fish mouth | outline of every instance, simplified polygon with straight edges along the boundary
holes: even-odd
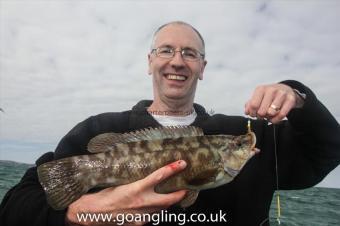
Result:
[[[235,177],[240,171],[240,169],[238,170],[233,169],[229,167],[224,167],[224,171],[228,173],[230,176]]]
[[[167,80],[171,80],[183,82],[187,80],[188,78],[188,76],[187,75],[172,73],[165,73],[164,76]]]
[[[256,154],[260,153],[260,149],[256,148],[254,148],[251,150],[255,152],[253,153]]]

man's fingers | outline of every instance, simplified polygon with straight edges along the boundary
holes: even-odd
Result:
[[[179,172],[185,168],[186,166],[186,162],[182,160],[178,160],[178,161],[171,163],[155,171],[151,174],[145,178],[141,180],[142,184],[143,182],[145,186],[148,186],[153,187],[158,184],[162,181],[174,174]]]
[[[272,118],[281,113],[282,113],[282,109],[284,105],[285,98],[285,94],[281,93],[277,95],[269,105],[267,109],[266,116],[268,118]]]
[[[291,100],[287,99],[282,106],[282,107],[277,113],[270,121],[275,124],[279,122],[285,118],[293,107],[294,107],[294,102]]]
[[[154,191],[154,187],[160,183],[160,182],[177,173],[184,169],[186,166],[186,161],[180,160],[169,164],[155,171],[151,174],[145,178],[136,182],[140,188],[136,190],[145,190],[143,191],[149,190],[140,202],[143,206],[146,202],[148,206],[160,207],[161,206],[170,206],[180,201],[185,196],[186,192],[185,190],[182,190],[171,193],[165,194],[159,194]]]
[[[266,92],[264,96],[263,95],[263,99],[259,108],[257,111],[257,117],[265,118],[267,116],[268,108],[270,108],[270,105],[273,101],[274,95],[273,97],[273,92]]]
[[[273,123],[277,123],[286,117],[290,110],[296,106],[296,95],[292,89],[292,88],[286,85],[282,84],[274,84],[268,85],[258,86],[255,90],[250,100],[246,103],[245,110],[245,114],[253,117],[264,118],[268,119]]]
[[[268,119],[272,118],[277,115],[280,111],[281,109],[278,105],[272,104],[271,104],[267,111],[266,118]]]
[[[247,102],[245,112],[248,116],[249,115],[253,117],[255,117],[257,116],[257,112],[261,104],[262,100],[264,96],[264,94],[265,86],[260,86],[256,88],[250,100]]]

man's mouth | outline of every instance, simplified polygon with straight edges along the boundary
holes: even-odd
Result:
[[[184,81],[188,78],[187,77],[183,75],[173,74],[166,74],[165,77],[169,80],[173,80]]]

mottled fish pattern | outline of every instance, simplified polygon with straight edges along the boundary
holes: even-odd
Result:
[[[183,189],[191,190],[179,205],[185,207],[192,205],[195,201],[200,190],[213,188],[230,182],[240,171],[246,163],[256,152],[255,144],[256,140],[255,134],[249,131],[247,134],[239,136],[225,135],[204,135],[200,128],[191,126],[185,127],[168,127],[150,128],[122,134],[112,133],[104,133],[93,138],[88,145],[88,150],[94,154],[71,157],[48,162],[39,166],[38,171],[39,180],[46,193],[48,202],[54,209],[59,210],[63,209],[86,193],[92,188],[100,187],[104,188],[126,184],[142,179],[156,170],[168,164],[181,159],[187,161],[187,166],[184,170],[162,182],[154,188],[157,193],[168,193]]]

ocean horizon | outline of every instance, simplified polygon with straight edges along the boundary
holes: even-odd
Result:
[[[340,188],[335,188],[313,187],[307,189],[299,190],[279,191],[281,204],[281,215],[280,219],[281,225],[298,226],[302,225],[311,226],[334,226],[340,226]],[[18,183],[28,168],[34,166],[33,164],[20,163],[12,161],[0,160],[0,199],[1,201],[9,189]],[[276,196],[274,196],[271,206],[269,220],[271,225],[277,225],[277,215]]]

